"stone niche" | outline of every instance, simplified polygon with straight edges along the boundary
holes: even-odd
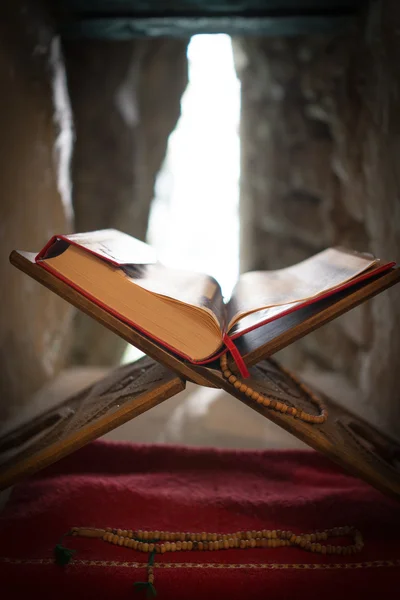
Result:
[[[241,270],[280,268],[301,260],[329,245],[344,245],[371,252],[384,259],[400,261],[400,107],[400,37],[400,4],[394,1],[372,3],[369,13],[362,16],[346,34],[327,36],[306,36],[291,38],[243,38],[234,40],[235,60],[242,87],[241,140],[242,163],[241,186]],[[400,397],[398,375],[400,364],[400,286],[397,286],[303,339],[282,353],[281,359],[326,388],[335,397],[363,414],[369,419],[400,437]]]
[[[71,231],[71,206],[69,192],[68,161],[72,143],[71,122],[59,41],[55,36],[52,24],[38,2],[26,2],[17,0],[3,7],[0,25],[0,84],[2,92],[0,96],[0,186],[1,192],[0,215],[0,271],[1,275],[0,298],[1,309],[0,316],[0,424],[17,414],[27,403],[29,396],[47,380],[54,376],[62,365],[67,350],[72,311],[70,306],[9,264],[8,257],[12,249],[38,251],[55,231]]]
[[[72,166],[75,227],[78,232],[113,227],[145,240],[150,206],[153,197],[155,180],[164,158],[169,135],[174,129],[180,115],[180,101],[187,84],[188,72],[186,52],[188,40],[156,38],[125,41],[89,40],[65,41],[64,48],[70,97],[73,111],[76,136]],[[75,330],[71,361],[80,365],[109,365],[118,363],[126,347],[125,342],[85,315],[78,313],[75,318]]]

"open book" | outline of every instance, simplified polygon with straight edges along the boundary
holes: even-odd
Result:
[[[213,361],[232,345],[231,341],[256,328],[326,298],[335,303],[335,296],[345,289],[390,270],[395,263],[383,263],[374,257],[337,248],[330,248],[294,266],[274,271],[246,273],[240,276],[229,301],[225,304],[218,281],[205,274],[177,270],[161,265],[150,246],[116,230],[111,229],[81,234],[54,236],[35,258],[37,264],[108,312],[171,351],[193,363],[204,364]]]

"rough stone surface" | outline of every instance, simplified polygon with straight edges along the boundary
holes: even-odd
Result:
[[[141,239],[145,238],[155,179],[164,159],[169,135],[175,127],[180,114],[180,100],[187,83],[187,40],[141,39],[124,42],[90,41],[70,41],[64,45],[70,95],[74,116],[76,135],[73,163],[73,199],[75,214],[75,227],[77,231],[87,231],[102,228],[114,227]],[[84,315],[78,314],[76,318],[75,341],[71,361],[78,364],[109,365],[118,362],[127,344]]]
[[[0,188],[1,192],[0,215],[0,271],[1,275],[0,302],[2,309],[0,313],[0,423],[20,410],[27,403],[29,396],[47,380],[54,376],[63,364],[72,312],[70,306],[9,264],[8,257],[14,248],[34,251],[40,249],[55,230],[69,231],[71,226],[69,219],[71,206],[69,197],[68,160],[71,143],[71,122],[66,91],[63,85],[63,65],[58,42],[54,37],[53,30],[40,7],[40,3],[18,0],[4,7],[0,28],[0,84],[2,91],[0,98]]]
[[[278,39],[239,39],[234,42],[237,69],[242,82],[242,181],[241,185],[242,251],[242,269],[278,268],[300,260],[326,246],[339,244],[370,251],[381,257],[400,261],[400,140],[400,73],[398,69],[400,57],[400,5],[393,1],[372,3],[369,13],[363,16],[350,32],[341,35]],[[335,373],[358,390],[357,401],[349,400],[370,419],[400,437],[400,396],[398,378],[400,362],[400,290],[398,286],[292,346],[281,356],[298,369],[318,368],[324,372]]]

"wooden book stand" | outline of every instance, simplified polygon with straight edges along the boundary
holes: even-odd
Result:
[[[35,264],[33,253],[12,252],[11,262],[20,269],[145,353],[146,357],[130,365],[118,368],[109,376],[20,428],[0,438],[0,490],[56,461],[114,428],[148,410],[184,389],[186,379],[203,386],[220,388],[327,456],[354,475],[361,478],[384,493],[400,500],[400,444],[341,406],[323,396],[323,401],[328,410],[328,418],[323,424],[307,423],[288,414],[282,414],[259,404],[228,382],[223,376],[218,363],[207,366],[197,366],[184,361],[97,306]],[[273,361],[268,359],[274,353],[319,327],[398,282],[400,278],[399,268],[345,291],[335,304],[323,300],[247,334],[239,340],[238,347],[250,371],[248,385],[265,396],[273,396],[288,405],[312,414],[316,409],[305,392]]]

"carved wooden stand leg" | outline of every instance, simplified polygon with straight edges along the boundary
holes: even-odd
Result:
[[[32,421],[5,436],[0,439],[0,490],[8,487],[22,477],[38,471],[115,428],[143,413],[183,390],[186,381],[146,356],[135,363],[115,370],[112,374]]]

